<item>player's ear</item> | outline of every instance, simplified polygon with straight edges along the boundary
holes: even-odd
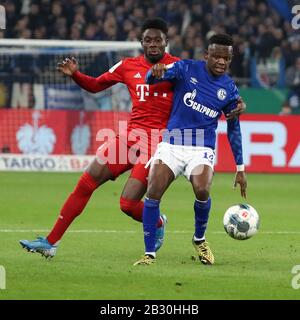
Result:
[[[205,50],[204,57],[205,60],[208,60],[208,50]]]

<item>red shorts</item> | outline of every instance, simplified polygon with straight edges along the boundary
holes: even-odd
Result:
[[[98,162],[102,164],[106,164],[113,176],[113,181],[121,174],[131,169],[130,177],[136,179],[140,181],[145,185],[148,183],[147,178],[148,178],[149,168],[145,168],[145,167],[151,156],[151,152],[143,152],[143,150],[148,148],[136,148],[133,143],[128,143],[126,139],[126,135],[122,136],[117,136],[110,139],[102,144],[97,150],[96,155]]]

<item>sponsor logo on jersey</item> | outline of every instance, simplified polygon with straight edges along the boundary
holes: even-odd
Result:
[[[188,92],[184,95],[183,100],[184,104],[189,107],[190,107],[194,110],[204,114],[209,117],[212,118],[214,118],[218,116],[219,112],[218,112],[203,105],[193,100],[196,98],[197,92],[195,88],[193,91],[194,92]]]
[[[137,98],[138,96],[139,98],[138,102],[139,101],[146,101],[146,97],[152,96],[155,97],[161,97],[166,98],[168,97],[168,93],[154,92],[150,95],[150,91],[149,84],[137,84],[136,87]]]
[[[149,84],[139,84],[135,86],[137,87],[136,88],[137,96],[140,98],[139,101],[146,101],[145,98],[145,96],[149,96]]]
[[[217,95],[218,99],[222,101],[225,100],[225,99],[227,95],[227,93],[225,89],[222,88],[217,91]]]

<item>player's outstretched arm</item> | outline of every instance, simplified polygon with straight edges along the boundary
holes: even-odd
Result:
[[[182,67],[180,63],[182,61],[178,61],[176,62],[168,65],[162,64],[156,64],[148,71],[146,75],[145,82],[148,84],[152,84],[164,81],[171,81],[171,80],[180,78],[180,72]]]
[[[111,86],[119,82],[123,82],[122,69],[121,67],[122,61],[118,63],[108,71],[97,77],[92,77],[80,72],[78,69],[78,64],[75,58],[73,57],[71,58],[67,58],[63,60],[63,62],[57,64],[57,69],[64,74],[71,77],[79,86],[87,91],[92,93],[96,93],[106,89]]]
[[[237,101],[237,107],[229,112],[230,113],[225,114],[225,116],[227,120],[231,120],[243,113],[244,113],[247,107],[246,108],[246,104],[243,100],[242,97],[239,97]]]
[[[78,70],[78,65],[76,60],[73,56],[72,58],[66,58],[61,62],[57,64],[57,70],[64,74],[65,75],[72,77],[73,73]]]
[[[244,171],[237,171],[235,176],[234,187],[235,189],[239,183],[240,187],[241,196],[245,198],[246,200],[246,196],[247,182],[246,175]]]

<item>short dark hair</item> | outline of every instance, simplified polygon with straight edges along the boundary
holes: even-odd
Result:
[[[160,18],[152,18],[150,19],[146,19],[141,28],[141,33],[144,33],[145,30],[150,29],[158,29],[162,31],[166,36],[168,32],[168,27],[167,23],[164,19]]]
[[[233,46],[233,40],[231,36],[227,34],[216,34],[209,38],[208,44],[210,45],[212,44],[216,44],[228,46]]]

